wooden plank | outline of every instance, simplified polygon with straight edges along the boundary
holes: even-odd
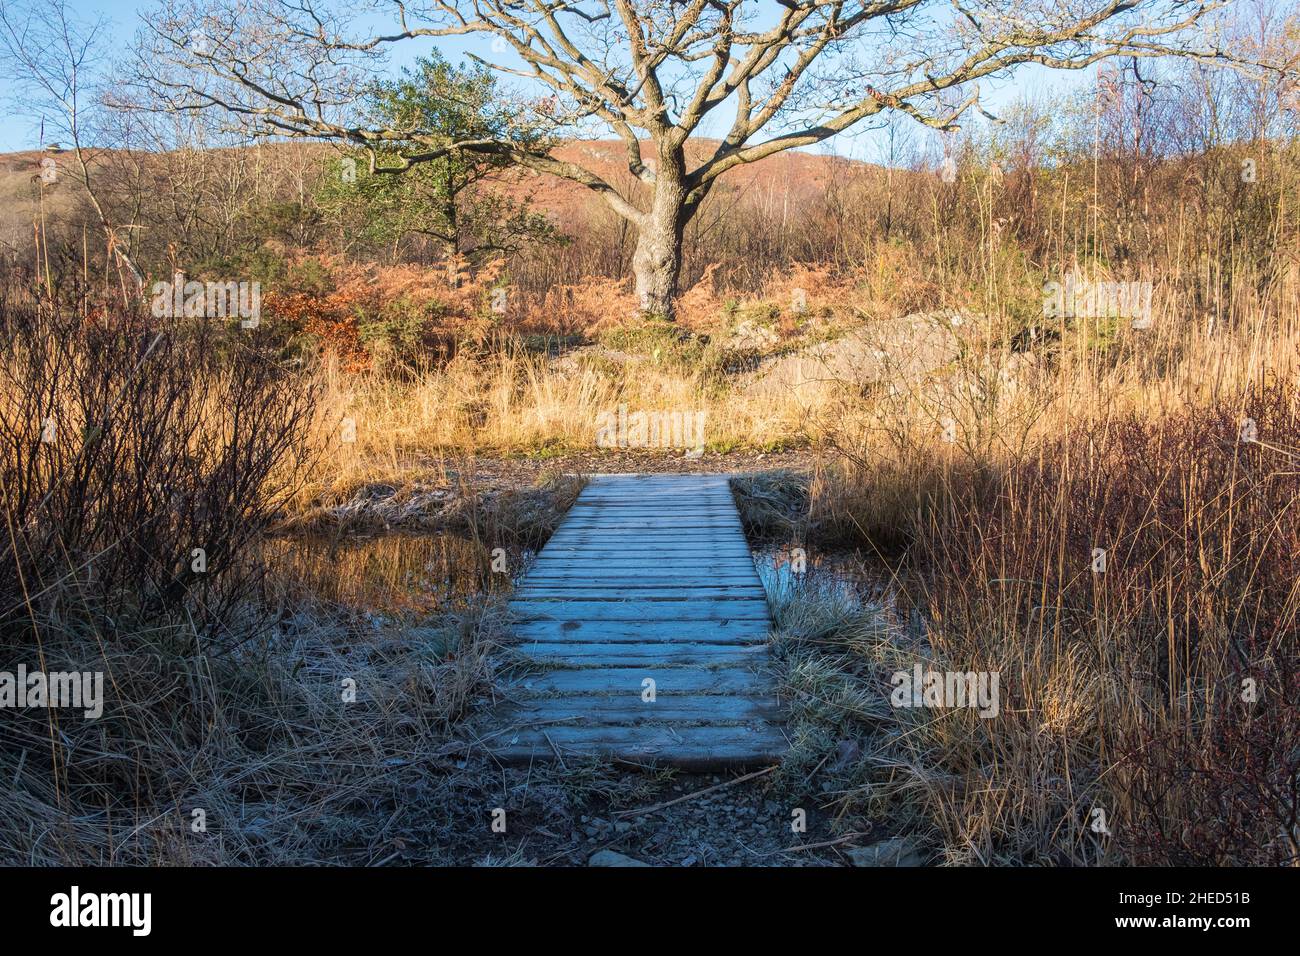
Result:
[[[702,571],[693,565],[686,567],[672,561],[657,561],[647,568],[648,561],[643,559],[633,566],[614,568],[576,556],[565,555],[542,564],[534,563],[525,574],[525,580],[554,579],[566,580],[623,579],[632,581],[665,582],[680,581],[684,584],[734,580],[754,581],[759,579],[757,570],[753,564],[736,561],[719,562],[719,567]],[[577,561],[582,561],[583,567],[576,567]]]
[[[592,476],[584,490],[584,500],[588,495],[607,494],[642,494],[650,492],[670,493],[675,489],[688,489],[698,494],[709,493],[731,495],[729,476],[701,476],[671,475],[661,482],[641,480],[629,480],[616,476]]]
[[[740,529],[722,529],[706,534],[697,534],[688,528],[675,528],[663,527],[652,530],[640,530],[610,525],[591,529],[577,527],[562,529],[554,534],[548,544],[559,544],[577,541],[585,543],[602,543],[610,547],[617,547],[625,545],[666,546],[689,543],[694,546],[712,546],[724,544],[749,552],[748,544]]]
[[[590,539],[586,540],[557,542],[550,561],[561,565],[569,561],[594,558],[603,556],[641,563],[652,568],[663,557],[724,559],[729,565],[742,565],[746,562],[752,563],[752,554],[747,548],[728,543],[716,543],[711,545],[697,546],[679,541],[664,540],[662,549],[648,542],[629,542],[626,547]]]
[[[677,535],[662,541],[636,535],[623,542],[612,541],[605,535],[566,535],[558,541],[546,541],[553,554],[572,553],[579,550],[586,554],[628,554],[634,557],[653,557],[657,554],[724,554],[732,558],[753,558],[753,552],[746,543],[722,536],[703,538],[690,535]]]
[[[563,524],[563,531],[596,529],[604,533],[610,530],[643,530],[662,533],[672,530],[687,530],[700,532],[701,537],[706,532],[739,532],[738,526],[732,521],[721,517],[708,518],[670,515],[635,517],[595,516],[576,518]]]
[[[664,551],[663,555],[657,555],[648,551],[639,551],[622,555],[612,554],[603,562],[596,554],[579,549],[558,551],[546,561],[559,567],[572,567],[575,563],[598,564],[619,564],[626,567],[662,568],[664,563],[662,557],[673,558],[672,551]],[[711,554],[687,554],[675,555],[685,561],[720,563],[719,570],[728,571],[747,566],[753,567],[754,559],[747,553],[735,553],[729,554],[724,551],[717,551]]]
[[[491,752],[503,762],[553,761],[559,756],[593,754],[624,762],[692,769],[733,769],[777,763],[788,745],[780,730],[767,722],[751,726],[656,728],[636,728],[636,733],[628,733],[618,728],[570,726],[564,725],[547,728],[525,729],[503,734],[488,743]]]
[[[707,644],[676,642],[589,643],[567,642],[542,642],[529,640],[519,645],[517,650],[542,663],[564,663],[585,666],[614,666],[646,661],[666,663],[706,664],[712,662],[719,664],[744,660],[761,660],[767,658],[766,644]]]
[[[680,600],[683,596],[698,597],[745,597],[766,600],[766,592],[759,584],[739,584],[714,586],[702,585],[691,588],[636,585],[627,585],[614,587],[579,583],[568,583],[556,586],[528,585],[516,590],[516,597],[532,600],[573,598],[578,599],[593,599]]]
[[[608,541],[557,542],[554,550],[544,560],[539,554],[529,567],[529,573],[563,568],[575,561],[586,560],[589,564],[591,559],[599,555],[639,564],[649,572],[665,575],[673,573],[672,568],[663,566],[662,556],[700,557],[725,560],[724,572],[749,571],[755,567],[752,552],[733,546],[716,545],[697,548],[683,546],[673,540],[655,543],[637,542],[623,548]]]
[[[546,545],[554,548],[557,559],[561,557],[559,552],[579,550],[586,551],[596,550],[619,553],[649,561],[658,554],[677,552],[704,552],[724,554],[733,560],[753,559],[753,552],[740,532],[713,535],[706,537],[694,535],[686,530],[666,530],[648,535],[621,528],[606,528],[596,531],[575,530],[557,533]]]
[[[584,642],[653,643],[658,644],[691,641],[713,643],[764,643],[771,632],[767,622],[754,619],[729,619],[725,621],[661,620],[657,621],[635,620],[530,620],[515,624],[512,629],[519,637],[548,643],[565,641]]]
[[[514,695],[538,695],[561,694],[568,696],[579,694],[610,696],[640,695],[643,689],[643,681],[651,677],[655,682],[658,699],[677,694],[748,694],[755,695],[770,691],[770,680],[747,666],[733,666],[710,668],[699,666],[665,666],[647,663],[641,666],[614,668],[560,669],[521,677],[509,688]]]
[[[739,563],[745,560],[753,561],[752,552],[740,537],[733,539],[721,536],[711,539],[696,539],[681,533],[666,533],[661,536],[629,536],[620,540],[621,530],[598,534],[580,533],[567,533],[547,544],[553,548],[554,560],[560,560],[576,551],[590,552],[595,550],[618,553],[647,562],[651,561],[656,555],[676,551],[688,552],[693,551],[720,554]]]
[[[684,488],[681,492],[665,491],[648,491],[626,495],[614,495],[584,492],[580,504],[583,509],[596,510],[603,508],[638,508],[649,509],[664,506],[677,506],[697,508],[714,508],[734,505],[734,498],[728,493],[721,493],[709,490],[692,491]]]
[[[594,514],[563,523],[560,530],[600,528],[600,529],[624,526],[638,528],[648,533],[656,533],[664,529],[693,529],[703,535],[707,533],[738,532],[742,530],[737,520],[729,520],[723,517],[678,515],[644,516],[622,516],[603,514]]]
[[[611,607],[619,610],[630,604],[637,610],[646,605],[654,611],[675,610],[689,619],[696,619],[696,612],[700,612],[708,619],[749,616],[746,612],[758,611],[760,620],[768,620],[768,602],[764,593],[733,593],[723,592],[712,594],[687,593],[680,591],[656,594],[614,590],[607,595],[583,593],[553,594],[521,594],[513,603],[513,609],[522,619],[531,615],[559,619],[588,619],[584,612],[604,613]],[[727,613],[736,610],[740,615]]]
[[[738,523],[717,518],[691,518],[687,516],[676,518],[633,517],[617,518],[610,516],[593,516],[563,523],[556,533],[564,533],[576,530],[602,530],[620,528],[638,530],[650,536],[669,532],[686,530],[697,532],[700,537],[726,536],[743,533]]]
[[[519,621],[547,620],[564,621],[648,621],[671,620],[696,621],[753,620],[766,622],[770,619],[766,598],[744,597],[683,597],[675,599],[663,598],[653,601],[623,598],[615,600],[539,598],[512,601],[510,607],[512,618]]]
[[[684,497],[676,494],[665,494],[658,501],[643,495],[617,499],[593,497],[583,497],[572,504],[571,513],[581,514],[589,512],[627,510],[654,511],[671,501],[675,510],[686,511],[711,510],[725,512],[727,508],[734,508],[734,500],[730,494],[697,494]]]
[[[672,596],[689,596],[715,592],[723,594],[751,594],[757,597],[766,597],[766,592],[757,576],[745,577],[738,575],[728,580],[708,579],[692,579],[692,583],[680,583],[670,578],[648,579],[629,577],[615,580],[572,576],[545,581],[541,579],[524,581],[514,592],[517,597],[533,591],[562,594],[572,594],[576,597],[587,596],[580,592],[597,590],[632,596],[644,593],[659,592]]]
[[[683,587],[732,583],[753,583],[761,580],[755,567],[737,565],[701,572],[693,566],[688,568],[676,564],[662,562],[651,573],[643,568],[610,568],[596,564],[578,568],[567,562],[555,562],[533,566],[523,580],[530,582],[552,581],[557,582],[594,582],[605,584],[613,582],[642,583],[658,586],[680,582]]]
[[[720,517],[731,517],[734,513],[734,504],[728,499],[719,499],[711,501],[694,500],[687,503],[665,501],[657,503],[648,503],[641,499],[623,502],[576,502],[568,512],[575,517],[584,517],[610,515],[621,517],[644,516],[648,517],[661,516],[667,512],[676,515],[704,515]]]
[[[569,579],[590,580],[599,578],[619,577],[636,580],[646,580],[649,576],[648,572],[653,569],[663,570],[677,568],[681,574],[694,580],[715,580],[724,575],[738,577],[735,564],[730,564],[724,557],[650,563],[642,561],[612,558],[603,561],[595,558],[575,557],[561,561],[554,570],[568,572]],[[745,580],[756,580],[757,574],[756,570],[751,578],[746,576]]]
[[[739,593],[747,589],[759,597],[766,594],[758,574],[731,573],[716,576],[692,574],[686,567],[681,578],[668,575],[643,576],[633,573],[611,574],[557,574],[546,577],[528,577],[516,587],[516,595],[535,589],[557,591],[566,588],[576,591],[587,590],[613,590],[634,595],[642,591],[662,590],[675,594],[689,595],[694,592],[717,590],[726,593]]]
[[[720,504],[704,509],[684,509],[666,500],[662,505],[635,509],[623,506],[581,510],[573,514],[572,521],[577,522],[605,521],[624,522],[647,522],[673,520],[683,523],[695,523],[701,525],[709,523],[727,524],[738,519],[732,503]]]
[[[734,516],[734,507],[731,503],[720,503],[703,507],[683,507],[666,504],[651,507],[624,505],[597,507],[575,507],[570,513],[576,519],[614,518],[619,519],[655,519],[669,515],[679,518],[719,520],[731,520]]]
[[[592,726],[637,725],[661,723],[715,725],[742,723],[771,719],[779,716],[779,705],[775,699],[729,695],[660,695],[657,690],[653,701],[643,700],[640,686],[620,696],[598,696],[588,695],[536,698],[519,703],[511,708],[511,718],[515,723],[524,724],[573,722]]]
[[[643,537],[666,537],[675,533],[687,533],[691,536],[707,540],[717,537],[722,538],[745,537],[740,525],[712,519],[708,523],[648,518],[627,518],[619,520],[585,520],[561,525],[555,535],[574,535],[593,532],[606,533],[612,529],[634,532]]]
[[[695,534],[689,529],[666,528],[649,532],[634,532],[629,529],[609,526],[594,529],[576,528],[557,531],[547,543],[547,547],[557,547],[569,544],[595,545],[611,549],[634,547],[657,550],[670,547],[715,548],[724,546],[729,549],[753,554],[743,534],[739,529],[707,534]]]

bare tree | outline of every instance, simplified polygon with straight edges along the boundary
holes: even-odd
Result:
[[[135,294],[141,290],[144,279],[131,254],[130,224],[114,220],[97,186],[95,171],[107,154],[93,147],[121,134],[121,126],[111,134],[103,122],[102,95],[107,40],[104,20],[81,21],[68,8],[65,0],[29,0],[0,7],[0,77],[8,82],[14,111],[38,119],[69,144],[73,171],[103,232],[109,255],[129,274]]]
[[[358,34],[351,4],[323,0],[163,0],[157,16],[148,17],[140,73],[172,110],[219,109],[267,134],[341,140],[371,148],[373,172],[394,173],[456,151],[499,155],[523,166],[575,181],[595,192],[638,231],[632,267],[644,312],[671,316],[681,266],[683,230],[721,175],[737,165],[822,141],[882,113],[894,112],[933,128],[952,129],[965,111],[978,106],[980,79],[1006,76],[1024,64],[1076,70],[1113,56],[1158,57],[1176,54],[1214,63],[1231,59],[1197,24],[1225,5],[1223,0],[778,0],[375,0],[394,17],[390,31]],[[519,107],[521,124],[547,120],[556,136],[450,141],[432,131],[369,126],[353,108],[386,51],[415,37],[485,37],[492,54],[474,57],[504,74],[524,78],[546,96]],[[640,185],[624,194],[590,169],[552,154],[556,137],[594,128],[611,131],[625,143],[627,167]],[[722,139],[699,165],[688,164],[685,143],[716,121]],[[395,166],[378,161],[385,143],[417,143]]]

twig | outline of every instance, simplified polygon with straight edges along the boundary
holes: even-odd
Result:
[[[634,810],[619,811],[613,815],[617,817],[641,816],[656,812],[673,805],[724,789],[769,773],[778,768],[774,765],[763,769],[750,773],[726,782],[711,786],[653,806]]]
[[[564,761],[563,756],[559,748],[549,734],[543,731],[543,735],[554,753],[560,765],[562,771],[567,773],[567,766]]]
[[[810,844],[801,844],[763,855],[774,855],[774,853],[788,853],[832,847],[857,839],[868,836],[870,831],[861,831],[852,833],[840,838],[833,840]]]
[[[479,736],[470,741],[460,740],[454,740],[442,745],[431,752],[431,756],[446,756],[459,752],[463,752],[475,747],[481,746],[491,739],[516,731],[549,724],[556,724],[570,722],[578,718],[572,717],[564,717],[554,719],[529,721],[525,723],[516,724]]]

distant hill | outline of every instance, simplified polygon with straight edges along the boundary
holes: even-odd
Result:
[[[778,153],[757,162],[738,166],[724,174],[714,191],[731,193],[738,200],[775,201],[796,203],[822,194],[832,176],[858,174],[877,167],[857,161],[827,155],[796,151]],[[599,175],[625,195],[631,196],[642,187],[626,168],[626,146],[621,141],[587,140],[568,143],[555,151],[555,157],[581,165]],[[528,184],[527,196],[536,205],[553,213],[562,224],[576,218],[575,212],[590,202],[603,202],[582,185],[540,173],[519,170],[520,180]],[[693,167],[701,164],[718,146],[718,140],[699,139],[687,144],[688,160]],[[646,148],[643,155],[653,154]]]
[[[52,224],[65,221],[79,202],[79,186],[69,181],[63,165],[67,162],[67,155],[33,150],[0,154],[0,254],[29,250],[32,244],[33,224],[41,214],[41,160],[47,157],[54,159],[60,166],[58,181],[44,188],[46,222]]]
[[[774,194],[793,201],[821,193],[835,170],[872,168],[867,164],[826,155],[797,151],[787,151],[733,169],[723,176],[720,185],[739,193]],[[30,223],[30,209],[22,209],[37,198],[41,160],[51,154],[40,150],[0,153],[0,199],[4,200],[6,220],[17,213]],[[575,140],[555,150],[556,157],[585,166],[628,195],[641,187],[627,170],[625,146],[621,141]],[[593,198],[591,191],[578,184],[528,170],[518,170],[519,181],[526,184],[526,195],[537,205],[563,216],[576,204]],[[717,148],[718,141],[702,139],[688,143],[688,156],[695,167]],[[47,199],[65,191],[61,183],[47,190]],[[69,153],[53,156],[64,168],[71,160]],[[311,144],[323,153],[332,148],[325,144]],[[283,144],[273,144],[261,148],[275,150]]]

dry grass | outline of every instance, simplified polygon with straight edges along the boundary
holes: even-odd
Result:
[[[951,863],[1295,862],[1296,460],[1300,298],[1285,281],[1246,298],[1247,274],[1212,323],[1173,293],[1159,299],[1151,330],[1112,320],[1043,323],[1025,314],[1038,282],[999,260],[985,296],[960,289],[945,303],[930,268],[883,244],[857,269],[775,272],[759,295],[738,298],[704,281],[685,297],[679,328],[637,327],[609,317],[626,303],[626,285],[593,280],[519,307],[527,318],[512,327],[480,312],[485,285],[464,288],[428,353],[409,362],[354,363],[356,348],[335,349],[299,382],[312,407],[293,419],[294,459],[312,466],[304,481],[285,483],[271,460],[249,492],[261,528],[272,514],[339,532],[396,524],[464,530],[480,559],[490,543],[540,544],[581,485],[573,479],[505,495],[484,494],[473,460],[490,455],[550,457],[593,448],[601,412],[703,410],[711,450],[808,447],[808,470],[737,482],[749,530],[810,551],[844,543],[909,563],[924,627],[898,628],[888,612],[814,580],[777,600],[777,658],[794,706],[794,749],[781,774],[792,793],[815,788],[845,831],[872,823],[921,835],[935,860]],[[1,766],[3,859],[15,862],[370,862],[439,858],[470,799],[486,801],[483,767],[458,767],[461,722],[492,702],[501,623],[491,602],[436,620],[374,626],[344,608],[288,609],[283,578],[261,595],[242,594],[199,630],[179,610],[135,607],[129,632],[70,588],[34,609],[48,666],[100,666],[112,676],[114,706],[101,722],[17,720]],[[1005,700],[999,717],[889,707],[889,675],[919,661],[935,668],[1000,672]],[[778,358],[822,342],[838,349],[850,333],[882,354],[795,385],[763,377]],[[920,367],[901,346],[891,318],[919,304],[964,306],[928,319],[947,322],[952,351]],[[219,435],[221,395],[187,391],[185,376],[170,375],[140,408],[179,409]],[[199,495],[215,470],[186,470],[196,504],[167,524],[173,552],[194,523],[234,512]],[[538,348],[528,325],[555,309],[553,330],[579,329],[595,341],[577,349]],[[18,465],[35,422],[20,391],[3,396]],[[107,475],[83,481],[87,514],[102,518]],[[1246,711],[1232,693],[1246,676],[1258,682],[1261,703]],[[1085,568],[1093,547],[1107,546],[1113,565],[1103,577]],[[213,840],[192,839],[192,809],[206,808]],[[7,647],[25,646],[30,620],[6,622]],[[69,414],[69,462],[86,450],[71,440],[91,418]],[[15,513],[14,526],[47,532],[57,521]],[[146,516],[172,514],[167,495],[141,499]],[[1262,441],[1244,448],[1235,428],[1253,417]],[[343,677],[358,680],[358,704],[338,700]],[[211,464],[223,443],[206,441],[195,460]],[[421,820],[446,820],[439,834],[419,836]],[[1091,829],[1095,809],[1106,811],[1110,835]],[[180,462],[193,449],[155,440]],[[214,630],[238,635],[227,649],[210,640]],[[402,273],[403,289],[422,289],[418,273]],[[97,582],[129,576],[106,564]],[[362,296],[364,269],[346,287]]]
[[[59,717],[53,744],[44,714],[8,718],[0,856],[6,864],[285,864],[309,862],[375,863],[397,850],[400,835],[421,826],[442,797],[435,775],[451,761],[434,755],[455,721],[493,686],[488,656],[500,634],[500,615],[483,606],[419,637],[402,627],[380,632],[332,623],[325,609],[307,608],[283,620],[266,639],[247,643],[234,655],[210,655],[181,624],[137,633],[130,649],[83,632],[45,646],[47,664],[104,670],[110,690],[103,718]],[[356,681],[356,703],[343,703],[343,680]],[[195,809],[205,812],[206,832],[194,832]],[[86,642],[102,650],[88,660]]]
[[[324,588],[296,577],[283,562],[269,575],[264,534],[320,467],[315,379],[212,336],[209,329],[124,314],[93,324],[43,308],[0,314],[6,349],[0,372],[0,461],[5,537],[0,550],[0,671],[101,672],[104,680],[103,714],[87,720],[80,710],[7,708],[0,732],[0,862],[7,864],[208,864],[373,863],[408,857],[437,862],[448,845],[446,831],[429,829],[429,818],[451,819],[465,792],[487,787],[480,760],[452,734],[466,716],[495,701],[496,655],[506,634],[500,597],[476,596],[434,614],[415,604],[399,614],[373,614],[351,605],[358,581],[335,581],[350,603],[330,604]],[[440,524],[464,531],[467,572],[486,564],[492,545],[543,542],[556,521],[556,503],[572,500],[582,483],[571,480],[509,496],[457,496]],[[208,552],[202,572],[189,562],[195,543]],[[43,441],[43,417],[56,423]]]
[[[803,721],[793,766],[835,766],[832,806],[845,816],[874,814],[926,836],[940,860],[955,864],[1092,863],[1294,864],[1299,858],[1296,658],[1300,434],[1296,327],[1261,318],[1210,334],[1199,323],[1174,323],[1100,342],[1096,329],[1070,328],[1013,384],[1001,374],[1010,355],[990,337],[940,374],[870,401],[847,395],[824,413],[825,437],[839,456],[800,480],[780,473],[736,483],[749,529],[815,550],[845,538],[909,564],[910,599],[924,610],[924,636],[868,628],[845,613],[844,598],[813,582],[776,607],[789,653],[786,678]],[[987,721],[968,711],[891,710],[887,676],[919,662],[939,670],[998,672],[1002,683],[1002,713]],[[837,749],[847,741],[864,746],[863,760],[837,767]],[[1106,573],[1090,570],[1096,547],[1107,550]],[[1253,422],[1259,441],[1241,441],[1244,421]],[[1247,678],[1258,699],[1242,700]],[[1092,828],[1104,811],[1106,833]]]

